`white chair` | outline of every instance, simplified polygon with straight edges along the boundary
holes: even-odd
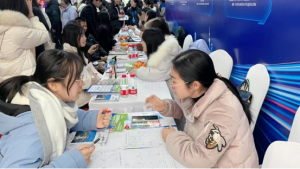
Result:
[[[264,101],[269,88],[270,82],[270,77],[268,72],[265,66],[261,64],[257,64],[257,65],[252,66],[249,70],[247,74],[246,79],[249,79],[249,92],[252,93],[252,100],[250,106],[250,110],[252,114],[252,117],[253,121],[250,126],[253,132],[256,122],[257,118],[261,109],[262,105]]]
[[[290,142],[295,142],[300,143],[300,135],[299,137],[300,129],[300,107],[299,107],[296,113],[293,121],[292,128],[291,128],[288,140]]]
[[[186,36],[186,37],[184,41],[182,52],[183,52],[189,49],[189,46],[193,43],[193,39],[191,35],[190,35]]]
[[[213,62],[215,69],[216,73],[220,74],[221,76],[227,78],[228,80],[230,76],[232,71],[233,66],[233,62],[232,58],[226,51],[222,50],[217,50],[211,53],[210,52],[210,56]]]
[[[274,141],[268,148],[265,154],[262,166],[262,168],[300,168],[299,151],[300,153],[300,145],[299,143],[280,141]]]

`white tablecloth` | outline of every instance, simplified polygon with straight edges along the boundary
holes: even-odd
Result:
[[[169,89],[166,82],[165,81],[161,82],[148,82],[137,79],[137,88],[138,92],[137,96],[133,97],[129,95],[128,98],[124,98],[120,97],[120,100],[117,102],[113,102],[95,101],[96,95],[95,93],[90,100],[89,105],[90,109],[101,109],[102,107],[106,107],[113,110],[114,113],[118,113],[137,112],[143,112],[152,111],[152,109],[146,109],[145,101],[147,97],[152,96],[150,95],[155,95],[162,99],[172,99]],[[103,77],[104,78],[108,78],[108,76],[106,72]],[[122,74],[117,74],[118,78]]]
[[[94,168],[95,167],[99,168],[104,166],[105,167],[111,168],[112,163],[108,164],[106,163],[108,162],[103,161],[103,156],[99,157],[98,152],[107,150],[108,151],[119,149],[121,151],[125,149],[126,139],[126,135],[125,131],[121,132],[117,132],[109,133],[108,140],[106,144],[102,146],[98,144],[95,144],[95,150],[93,153],[91,158],[92,162],[88,167],[88,168],[92,167]],[[171,125],[174,126],[175,124],[174,119],[170,117],[163,117],[163,119],[160,119],[162,126],[167,126]],[[145,112],[147,113],[141,112],[137,112],[135,113],[128,113],[130,117],[130,115],[139,115],[137,116],[144,115],[152,115],[156,113],[157,112]],[[66,150],[67,151],[78,147],[82,144],[80,143],[76,144],[68,144]],[[178,162],[174,159],[173,158],[176,167],[179,168],[186,168],[183,166]],[[143,148],[139,150],[144,152],[145,153],[149,153],[148,148]],[[105,154],[104,160],[105,159],[107,159],[110,154]],[[145,164],[144,168],[150,167],[152,166],[147,166],[147,164]],[[158,128],[153,128],[151,129],[155,130]],[[176,129],[178,128],[174,127],[176,131]],[[99,163],[101,162],[99,161],[103,162],[105,163]],[[115,161],[113,162],[117,162],[119,161]]]
[[[139,56],[139,58],[130,59],[129,60],[128,55],[108,55],[108,60],[112,59],[114,56],[117,56],[117,63],[134,63],[138,61],[147,62],[148,60],[147,56],[143,55],[145,56]]]

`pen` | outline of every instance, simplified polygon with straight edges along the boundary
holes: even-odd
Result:
[[[100,138],[97,139],[93,142],[92,142],[88,148],[86,149],[88,149],[95,145],[96,143],[100,141]]]

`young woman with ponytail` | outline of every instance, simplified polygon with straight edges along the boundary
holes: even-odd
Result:
[[[111,114],[103,114],[104,108],[99,111],[84,111],[79,109],[76,102],[80,95],[84,84],[82,74],[83,66],[81,58],[77,54],[56,50],[49,50],[42,53],[38,58],[36,70],[32,76],[15,76],[0,83],[0,132],[3,136],[0,140],[0,168],[39,168],[43,167],[52,168],[86,168],[91,161],[90,157],[95,148],[94,146],[88,149],[89,143],[66,152],[65,151],[67,144],[67,136],[70,131],[87,131],[96,130],[108,127]]]
[[[258,157],[254,143],[252,132],[250,128],[251,118],[251,114],[248,108],[243,103],[239,95],[237,90],[228,79],[217,76],[211,58],[204,52],[197,50],[189,50],[180,54],[173,59],[173,64],[171,72],[172,79],[170,85],[176,96],[176,100],[160,100],[157,96],[152,96],[146,99],[146,104],[152,104],[147,108],[153,108],[160,112],[163,116],[173,117],[179,119],[186,119],[186,124],[184,132],[180,131],[176,131],[171,127],[163,130],[162,136],[168,150],[173,157],[185,166],[191,168],[258,168]]]

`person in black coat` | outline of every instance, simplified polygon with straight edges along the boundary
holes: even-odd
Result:
[[[128,25],[137,26],[139,26],[139,15],[140,17],[142,13],[140,8],[138,7],[139,1],[140,0],[131,0],[131,8],[128,9],[127,14],[129,16],[129,20],[127,22]]]
[[[97,20],[97,8],[99,8],[102,4],[102,0],[88,0],[88,4],[82,11],[80,15],[80,17],[84,18],[87,22],[88,30],[86,31],[95,37],[96,37],[96,29],[98,25]]]
[[[128,2],[124,8],[124,12],[127,14],[128,9],[131,7],[131,2],[129,0]]]
[[[76,22],[80,24],[83,28],[86,36],[86,45],[83,49],[83,51],[86,55],[88,52],[88,51],[93,45],[98,44],[98,50],[94,53],[89,57],[89,61],[93,62],[94,61],[100,61],[98,60],[106,61],[108,53],[103,49],[92,35],[87,33],[87,24],[85,19],[80,17],[79,17],[75,19]]]
[[[106,12],[100,12],[98,16],[99,20],[99,25],[97,29],[97,40],[99,43],[107,53],[113,49],[111,48],[115,45],[116,41],[113,36],[113,28],[111,24],[111,22],[109,18],[109,14]]]
[[[51,24],[51,31],[50,31],[55,43],[56,43],[56,49],[62,49],[62,38],[61,34],[62,30],[61,13],[59,7],[59,2],[58,4],[57,0],[45,0],[46,6],[46,13],[48,16],[50,20]]]
[[[113,29],[114,30],[113,35],[116,35],[120,30],[122,26],[121,21],[120,23],[119,18],[123,18],[124,16],[125,15],[120,15],[119,12],[120,11],[119,8],[118,3],[119,5],[119,0],[112,0],[110,4],[109,3],[108,11],[110,16],[111,22]]]
[[[41,7],[41,3],[40,5],[36,0],[32,0],[32,7],[34,16],[37,16],[38,17],[40,22],[43,23],[43,24],[47,30],[48,31],[50,30],[47,22],[40,8]],[[45,48],[43,43],[42,45],[40,45],[35,48],[36,50],[36,58],[38,58],[38,57],[41,53],[45,51]]]

